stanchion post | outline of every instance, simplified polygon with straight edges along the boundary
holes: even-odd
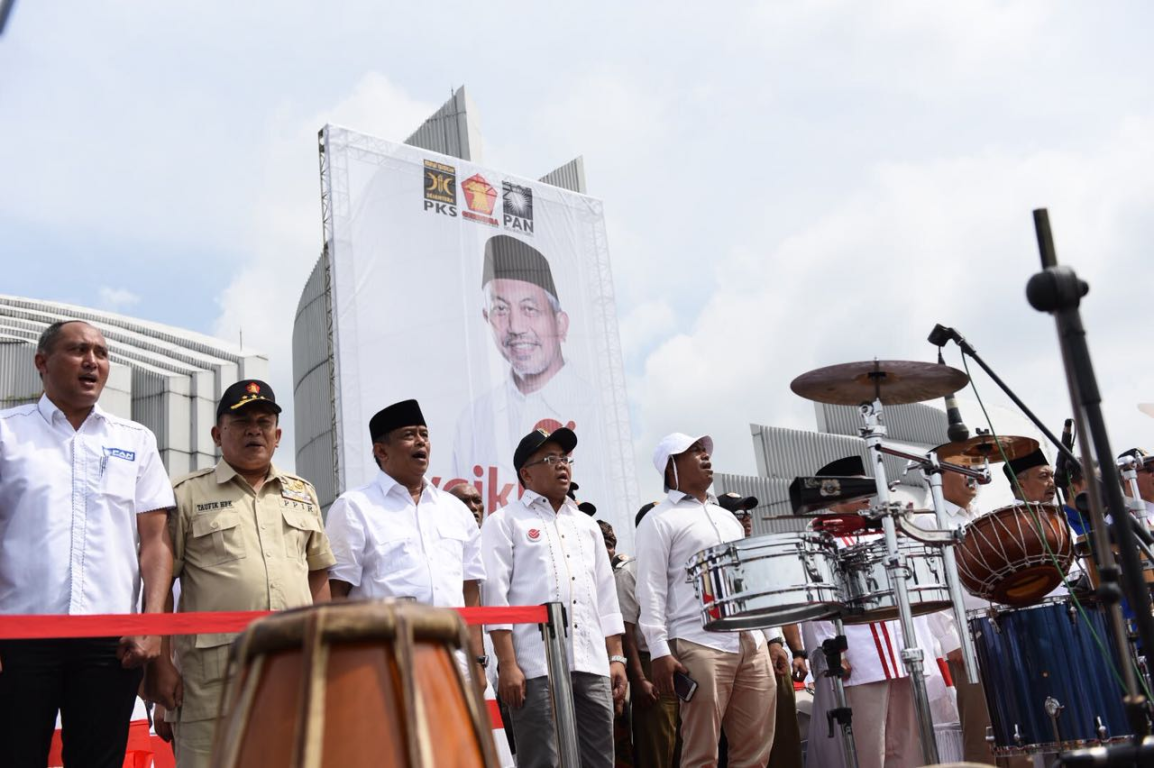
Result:
[[[544,642],[548,672],[548,681],[561,768],[580,768],[580,754],[578,744],[575,710],[566,645],[567,627],[562,604],[557,602],[546,603],[547,621],[539,626]]]

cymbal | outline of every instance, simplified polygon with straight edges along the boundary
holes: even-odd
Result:
[[[885,405],[897,405],[926,401],[952,394],[965,386],[969,379],[963,371],[942,364],[911,361],[883,361],[875,360],[829,366],[804,373],[793,380],[790,385],[793,392],[806,399],[829,404],[855,406],[878,399]]]
[[[992,463],[999,463],[1003,461],[1003,451],[1007,460],[1013,460],[1030,454],[1039,449],[1039,442],[1032,438],[1017,436],[998,436],[996,443],[993,435],[983,434],[964,441],[954,442],[940,446],[937,451],[940,460],[967,466],[981,465],[985,461]]]

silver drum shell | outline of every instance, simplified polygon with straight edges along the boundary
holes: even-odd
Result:
[[[702,609],[703,628],[712,631],[735,631],[766,628],[804,621],[830,618],[843,610],[845,596],[839,570],[837,548],[828,534],[802,532],[767,535],[737,540],[703,550],[690,558],[687,564],[688,580],[693,583]]]
[[[840,550],[839,556],[841,571],[846,582],[847,595],[846,612],[842,618],[846,624],[866,623],[898,619],[897,599],[885,567],[886,547],[884,539],[874,541],[850,546]],[[903,557],[910,576],[907,582],[912,613],[916,616],[950,609],[952,604],[946,582],[944,560],[940,550],[909,539],[900,539],[898,543],[899,554]]]

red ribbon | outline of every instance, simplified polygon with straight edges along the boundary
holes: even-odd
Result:
[[[0,615],[0,640],[31,639],[201,634],[241,632],[252,622],[273,612],[263,611],[240,611],[236,612],[210,612],[82,615]],[[476,607],[456,609],[467,624],[538,624],[546,622],[546,609],[542,606],[519,606],[515,607]]]

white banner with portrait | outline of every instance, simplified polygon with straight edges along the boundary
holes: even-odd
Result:
[[[465,481],[480,489],[487,514],[517,498],[520,489],[511,463],[517,442],[531,430],[570,427],[578,436],[573,473],[579,500],[592,502],[625,543],[631,541],[637,501],[624,380],[602,202],[593,198],[442,155],[329,127],[324,131],[324,179],[328,216],[338,481],[340,491],[368,482],[377,470],[372,458],[368,424],[373,413],[393,402],[416,397],[429,424],[432,449],[427,480],[444,489]]]

